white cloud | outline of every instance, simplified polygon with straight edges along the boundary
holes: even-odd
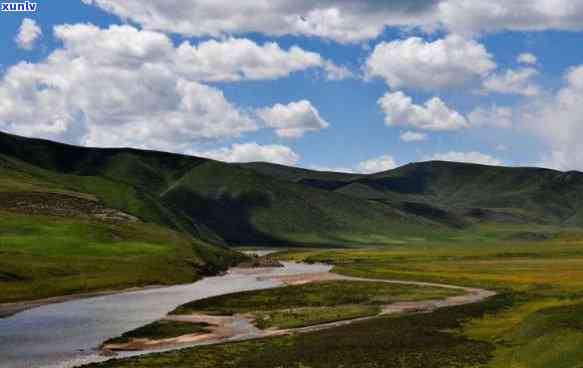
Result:
[[[402,141],[407,142],[416,142],[423,141],[427,140],[427,135],[423,133],[417,132],[408,131],[403,133],[402,133],[400,137]]]
[[[55,50],[46,60],[36,63],[22,62],[9,68],[0,81],[0,127],[18,134],[37,135],[77,143],[101,146],[126,146],[181,151],[197,140],[235,137],[258,128],[253,119],[226,99],[221,91],[216,88],[202,84],[177,70],[173,60],[175,50],[168,37],[154,32],[140,31],[128,26],[112,26],[104,30],[90,25],[65,25],[55,27],[55,36],[63,42],[64,48]]]
[[[81,0],[87,4],[94,4],[123,18],[132,20],[139,23],[147,29],[160,30],[194,36],[236,34],[258,32],[273,35],[297,34],[327,38],[343,42],[351,42],[374,38],[380,34],[386,25],[409,25],[430,16],[436,5],[437,0],[395,0],[391,1],[335,0],[245,0],[236,2],[224,0],[191,0],[173,1],[169,5],[167,0]]]
[[[278,136],[286,138],[297,138],[302,137],[306,132],[313,131],[317,131],[329,127],[329,123],[322,118],[316,108],[307,100],[303,100],[296,102],[292,102],[287,105],[277,104],[272,107],[257,110],[257,114],[265,123],[269,127],[273,128]]]
[[[256,143],[247,143],[243,144],[235,144],[228,148],[222,148],[203,152],[191,151],[188,153],[198,156],[206,157],[221,161],[230,162],[267,162],[285,165],[295,165],[300,160],[300,156],[288,147],[281,145],[260,145]]]
[[[390,155],[384,155],[379,157],[364,161],[358,164],[357,171],[361,173],[369,174],[381,172],[391,170],[399,166],[394,157]]]
[[[24,18],[19,29],[17,36],[15,37],[15,41],[18,47],[25,50],[32,50],[36,41],[42,36],[42,29],[38,25],[35,20],[28,18]]]
[[[309,167],[312,170],[324,172],[330,172],[345,173],[356,174],[357,173],[355,169],[346,167],[335,167],[327,166],[313,165]]]
[[[185,43],[176,48],[167,35],[123,25],[113,25],[105,29],[88,24],[58,25],[54,30],[55,37],[63,43],[63,47],[54,51],[44,60],[37,63],[22,62],[9,68],[0,80],[0,128],[19,134],[35,135],[77,143],[100,146],[128,146],[178,151],[186,150],[194,141],[237,137],[244,133],[258,129],[254,116],[229,102],[218,88],[200,83],[206,81],[254,79],[271,79],[283,77],[295,71],[318,67],[335,78],[341,78],[342,69],[323,59],[319,54],[305,51],[297,47],[284,50],[274,43],[259,45],[249,40],[232,38],[221,41],[207,41],[195,46]],[[303,102],[288,107],[288,114],[269,121],[282,136],[301,136],[304,132],[323,128],[328,125],[311,105]]]
[[[534,130],[548,146],[550,151],[543,159],[541,165],[563,170],[583,170],[583,144],[580,143],[583,136],[583,98],[583,65],[571,68],[564,76],[565,84],[555,95],[548,98],[542,98],[523,115],[523,125],[525,129]]]
[[[65,24],[54,27],[54,33],[56,38],[63,42],[67,56],[87,59],[97,66],[105,66],[125,68],[138,67],[146,63],[167,62],[169,58],[173,57],[174,48],[172,42],[167,36],[160,33],[148,31],[142,31],[130,26],[124,26],[112,25],[104,29],[91,24]]]
[[[506,128],[512,126],[514,115],[512,108],[506,107],[502,107],[495,105],[485,108],[479,107],[468,114],[468,120],[472,126],[489,126]]]
[[[505,30],[526,31],[554,29],[559,30],[583,30],[583,3],[579,1],[567,0],[518,0],[514,1],[502,0],[477,1],[473,0],[444,0],[439,5],[436,15],[436,20],[442,23],[449,31],[468,33],[491,32]]]
[[[412,98],[406,95],[402,91],[385,94],[378,102],[385,115],[385,121],[387,125],[398,125],[414,127],[418,129],[438,131],[456,130],[468,127],[468,122],[466,118],[456,111],[449,108],[440,98],[436,97],[429,100],[423,105],[418,105],[414,104]]]
[[[343,66],[339,66],[334,63],[330,61],[324,61],[323,65],[323,69],[326,75],[326,79],[333,81],[337,81],[351,78],[355,78],[356,76],[351,70]]]
[[[287,76],[291,73],[317,67],[321,67],[331,79],[343,79],[349,76],[349,72],[344,68],[337,66],[333,63],[325,60],[317,53],[305,51],[297,46],[293,46],[288,50],[282,50],[278,44],[271,42],[259,45],[250,40],[230,38],[222,41],[210,40],[194,46],[187,42],[183,43],[176,51],[176,62],[181,71],[197,79],[209,81],[230,81],[243,80],[274,79]]]
[[[530,53],[523,53],[517,56],[517,62],[528,65],[535,65],[538,63],[538,59],[534,54]]]
[[[494,166],[500,166],[504,165],[504,162],[496,158],[489,155],[474,151],[470,152],[464,152],[451,151],[444,153],[437,153],[431,156],[424,157],[428,160],[447,161],[454,162],[473,163],[478,164]]]
[[[81,0],[87,4],[94,4],[125,19],[131,19],[146,28],[195,36],[234,34],[257,32],[273,35],[296,34],[332,39],[343,42],[351,42],[377,38],[386,26],[421,27],[429,31],[443,28],[451,32],[468,34],[506,30],[522,31],[555,29],[560,30],[583,30],[583,3],[571,0],[491,0],[487,1],[465,0],[396,0],[390,1],[368,0],[246,0],[235,2],[224,0],[186,0],[169,2],[165,0]]]
[[[100,64],[120,65],[129,66],[144,63],[163,62],[186,78],[202,81],[228,81],[274,79],[285,77],[294,72],[318,67],[337,78],[343,78],[338,74],[344,69],[324,59],[317,53],[309,52],[295,46],[286,51],[277,44],[271,41],[260,45],[248,39],[232,38],[219,41],[213,40],[205,41],[195,45],[185,41],[176,49],[167,36],[158,32],[142,31],[130,26],[111,26],[105,30],[89,24],[59,25],[55,30],[56,36],[63,41],[68,51],[85,56]]]
[[[450,35],[445,38],[430,42],[417,37],[378,44],[368,59],[366,68],[369,76],[378,76],[383,78],[391,88],[418,88],[428,90],[433,90],[445,88],[461,87],[486,75],[497,66],[484,46],[473,40],[468,40],[456,35]]]
[[[390,155],[384,155],[366,160],[359,163],[354,167],[335,167],[314,165],[310,166],[310,169],[319,171],[348,173],[355,174],[372,174],[391,170],[399,166],[398,163],[394,157]]]
[[[493,92],[503,94],[513,94],[531,97],[540,94],[540,87],[531,80],[539,74],[538,70],[531,68],[523,68],[516,70],[507,70],[503,73],[491,75],[483,81],[483,88],[485,92]]]

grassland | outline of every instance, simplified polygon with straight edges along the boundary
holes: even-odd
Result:
[[[461,291],[435,287],[404,285],[374,282],[356,281],[327,281],[265,290],[242,292],[213,297],[192,302],[179,307],[170,315],[190,315],[231,316],[237,314],[249,315],[259,329],[292,329],[379,315],[383,306],[398,302],[441,299],[465,293]],[[130,332],[113,341],[126,343],[129,339],[146,337],[157,340],[184,335],[184,330],[188,331],[188,326],[183,323],[173,324],[163,320],[152,325],[146,326]]]
[[[260,311],[269,311],[293,308],[316,307],[333,307],[345,305],[385,305],[400,301],[412,301],[446,297],[459,294],[459,291],[439,288],[403,285],[394,285],[385,283],[352,281],[328,281],[259,291],[246,292],[224,295],[196,301],[184,305],[176,309],[172,314],[187,314],[201,312],[212,314],[227,315]]]
[[[495,289],[500,295],[478,304],[447,308],[425,315],[387,317],[308,334],[200,348],[102,364],[98,367],[206,367],[308,367],[317,368],[340,367],[396,367],[579,368],[583,359],[583,238],[579,232],[562,232],[544,241],[518,243],[502,242],[454,243],[418,243],[371,249],[307,250],[293,250],[276,256],[283,259],[333,263],[335,272],[361,277],[439,282]],[[489,233],[486,227],[482,233]]]
[[[76,294],[121,290],[127,288],[192,282],[202,277],[225,269],[243,257],[220,245],[222,241],[204,227],[162,204],[154,195],[135,185],[130,174],[124,175],[123,155],[103,170],[111,172],[111,177],[98,170],[78,172],[57,168],[72,158],[66,157],[55,159],[51,149],[59,146],[49,142],[30,153],[30,157],[42,160],[43,167],[33,165],[22,160],[0,154],[0,291],[0,303],[20,302]],[[9,139],[2,142],[2,150],[9,149],[11,145],[21,150],[34,149],[24,144],[19,145]],[[75,157],[79,152],[64,152]]]
[[[338,251],[308,250],[286,253],[285,258],[333,263],[336,272],[363,277],[439,282],[495,289],[502,293],[497,298],[479,305],[451,308],[426,316],[388,318],[324,332],[191,350],[118,363],[113,366],[200,367],[234,366],[257,367],[295,366],[336,367],[340,364],[357,367],[578,367],[583,339],[580,323],[583,300],[583,196],[583,174],[532,168],[504,168],[441,162],[418,163],[371,176],[324,173],[267,164],[234,165],[168,153],[122,149],[90,149],[0,134],[0,303],[52,296],[156,284],[186,282],[225,267],[239,257],[221,246],[228,243],[244,245],[346,247]],[[272,318],[297,323],[313,323],[308,316],[284,316],[278,308]]]
[[[97,222],[92,220],[15,214],[0,211],[0,263],[0,303],[4,303],[107,290],[118,290],[126,288],[191,282],[221,267],[227,267],[236,258],[228,252],[218,252],[213,248],[184,235],[154,224]]]
[[[209,332],[210,325],[203,323],[194,323],[162,320],[147,325],[129,332],[125,333],[120,337],[108,340],[103,344],[122,344],[127,343],[135,339],[148,339],[152,338],[159,339],[168,339],[186,335],[197,334],[204,334]]]
[[[229,164],[206,159],[168,153],[127,149],[102,149],[78,147],[0,133],[0,191],[51,192],[80,194],[91,196],[109,208],[120,210],[145,221],[168,227],[213,244],[282,246],[361,247],[441,241],[481,240],[481,224],[492,220],[507,229],[498,240],[545,237],[569,226],[577,228],[583,225],[583,198],[579,194],[583,188],[583,174],[532,168],[506,168],[456,163],[436,162],[420,163],[373,175],[361,175],[319,172],[265,163]]]
[[[477,319],[471,319],[456,333],[469,339],[485,342],[494,346],[491,358],[485,366],[492,368],[517,367],[579,367],[583,357],[581,346],[583,335],[581,324],[583,316],[583,241],[580,233],[562,233],[544,242],[516,244],[496,244],[486,247],[469,244],[460,244],[448,246],[427,244],[419,248],[395,247],[391,249],[360,251],[356,250],[332,252],[291,252],[285,257],[329,262],[336,265],[334,271],[355,276],[412,280],[435,281],[495,289],[513,296],[512,306]]]
[[[483,315],[501,310],[512,302],[507,296],[499,296],[480,305],[471,305],[441,309],[431,314],[400,317],[385,317],[323,331],[237,343],[231,343],[208,347],[203,347],[160,354],[154,354],[138,358],[114,361],[88,366],[103,368],[140,368],[163,367],[188,368],[244,367],[249,368],[298,367],[323,368],[354,367],[421,368],[465,367],[477,367],[489,361],[495,348],[493,344],[476,340],[451,332],[459,329],[468,318],[479,318]]]
[[[281,329],[303,327],[319,324],[376,315],[380,313],[380,306],[402,301],[413,301],[445,298],[455,295],[459,295],[461,291],[430,287],[397,285],[384,283],[352,281],[327,281],[323,282],[258,291],[245,292],[219,296],[201,300],[186,304],[176,309],[172,314],[188,314],[199,313],[215,315],[227,315],[253,313],[256,317],[256,323],[259,328],[276,328]]]
[[[258,312],[254,313],[256,320],[256,326],[261,329],[289,329],[305,327],[334,322],[378,315],[381,311],[380,307],[371,305],[341,305],[329,307],[306,307]]]

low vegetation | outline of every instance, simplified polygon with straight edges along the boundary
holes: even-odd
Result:
[[[495,349],[495,344],[477,340],[452,332],[460,329],[465,321],[503,310],[512,303],[511,297],[500,295],[483,303],[442,309],[430,314],[395,317],[385,317],[360,322],[347,326],[305,334],[286,336],[177,351],[123,360],[115,360],[105,363],[88,365],[95,368],[149,368],[153,367],[198,368],[238,367],[255,368],[271,368],[275,367],[292,368],[306,367],[315,368],[363,367],[410,368],[477,367],[489,362]]]
[[[378,315],[381,311],[380,306],[364,305],[339,305],[341,306],[323,307],[307,307],[259,312],[255,313],[257,327],[264,329],[288,329],[305,327],[328,323]]]
[[[440,288],[402,285],[396,285],[385,283],[358,281],[326,281],[282,288],[236,293],[199,300],[184,305],[176,309],[172,314],[182,314],[201,313],[225,315],[231,315],[237,313],[243,313],[288,310],[292,308],[303,308],[349,306],[359,305],[374,306],[390,304],[396,302],[443,298],[454,295],[458,295],[461,291]]]
[[[483,317],[469,319],[456,334],[487,343],[495,347],[491,358],[484,366],[490,368],[523,367],[577,367],[583,359],[583,354],[580,347],[583,340],[583,330],[580,325],[583,315],[583,238],[579,232],[563,232],[544,241],[518,244],[497,244],[485,247],[480,244],[460,244],[447,246],[427,244],[421,247],[395,247],[388,249],[341,251],[320,251],[290,252],[282,258],[304,259],[316,262],[327,262],[335,265],[335,271],[351,275],[364,277],[434,281],[494,289],[512,295],[513,304],[495,313],[489,312]]]
[[[116,223],[48,216],[8,213],[0,211],[0,291],[0,303],[4,303],[83,293],[156,285],[165,285],[192,282],[207,274],[226,268],[237,258],[233,253],[219,250],[182,234],[160,226],[138,222]]]
[[[382,310],[381,306],[397,302],[435,299],[439,299],[463,293],[457,290],[419,286],[410,286],[375,282],[327,281],[265,290],[234,293],[195,301],[181,306],[170,314],[175,315],[199,314],[218,315],[250,314],[254,316],[256,327],[263,329],[291,329],[378,315]],[[130,335],[144,335],[141,331],[145,328],[151,338],[158,340],[165,338],[166,334],[157,336],[154,329],[148,326],[128,334]],[[172,334],[179,336],[184,327],[180,323]],[[165,331],[172,329],[170,324]]]
[[[494,244],[486,248],[479,242],[447,245],[426,243],[416,247],[407,245],[376,249],[330,250],[297,250],[281,253],[274,257],[312,262],[326,262],[334,265],[334,271],[362,277],[441,282],[467,286],[483,287],[497,290],[499,295],[479,304],[441,309],[429,314],[383,317],[322,331],[306,334],[206,347],[105,363],[96,366],[102,368],[146,368],[171,366],[180,368],[249,367],[307,367],[316,368],[341,367],[430,367],[505,368],[512,367],[569,368],[578,367],[582,359],[583,329],[580,323],[583,319],[583,238],[579,232],[564,232],[539,242]]]
[[[150,324],[126,333],[117,338],[111,339],[105,342],[104,345],[119,344],[124,344],[132,341],[136,339],[169,339],[185,335],[200,334],[208,333],[210,325],[205,323],[197,323],[162,320]]]

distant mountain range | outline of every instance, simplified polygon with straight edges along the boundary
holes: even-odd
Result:
[[[390,171],[369,175],[322,172],[265,163],[232,164],[201,158],[168,153],[130,149],[101,149],[80,147],[0,133],[0,194],[0,208],[8,208],[9,193],[36,193],[25,197],[34,202],[40,193],[70,195],[86,194],[97,198],[101,206],[122,212],[146,222],[155,223],[190,234],[204,241],[220,245],[306,245],[319,246],[400,244],[404,242],[423,240],[452,241],[458,239],[487,239],[492,233],[495,238],[534,240],[555,231],[583,226],[583,173],[554,171],[548,169],[499,167],[435,161],[410,164]]]

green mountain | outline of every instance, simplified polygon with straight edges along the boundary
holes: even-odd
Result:
[[[100,149],[76,147],[47,141],[0,134],[0,161],[5,169],[13,173],[3,175],[3,182],[16,172],[28,176],[29,187],[12,184],[0,185],[4,192],[37,192],[38,188],[92,195],[102,205],[135,217],[144,223],[154,223],[211,244],[219,245],[303,245],[322,246],[395,244],[417,239],[448,241],[474,235],[480,238],[482,229],[493,224],[517,232],[523,232],[526,226],[544,230],[583,226],[583,174],[578,172],[565,173],[546,169],[493,167],[479,165],[443,162],[426,162],[407,165],[391,171],[370,175],[322,172],[265,163],[229,164],[206,159],[167,153],[129,149]]]
[[[509,168],[445,162],[423,162],[372,175],[321,172],[266,163],[232,164],[176,154],[130,149],[106,149],[86,148],[0,133],[0,287],[3,291],[0,302],[145,285],[187,282],[224,268],[242,258],[226,246],[239,245],[336,247],[341,246],[419,244],[426,242],[448,242],[527,241],[544,239],[560,232],[578,231],[583,225],[583,173],[531,168]]]
[[[259,169],[262,165],[245,166],[174,154],[128,149],[102,149],[84,148],[3,134],[0,137],[0,157],[11,170],[27,174],[31,179],[43,181],[42,187],[56,186],[59,190],[92,194],[104,205],[136,217],[143,221],[162,225],[214,244],[245,245],[310,244],[384,243],[398,235],[402,237],[420,227],[442,227],[438,223],[411,215],[391,206],[354,197],[299,182],[287,180]],[[305,176],[312,175],[314,179],[344,178],[344,174],[320,174],[303,170]],[[19,191],[35,191],[35,188],[20,188]],[[8,185],[6,190],[13,191],[17,187]],[[291,169],[283,167],[286,172]]]
[[[411,164],[389,171],[366,176],[356,176],[349,174],[328,176],[324,173],[307,173],[303,176],[293,168],[289,168],[288,172],[297,174],[294,176],[282,174],[283,168],[270,172],[273,176],[320,188],[326,188],[330,191],[399,208],[407,213],[462,227],[466,227],[479,221],[490,221],[509,224],[533,224],[583,227],[583,172],[562,172],[548,169],[499,167],[459,163],[434,161]],[[257,171],[268,172],[262,166]]]
[[[192,282],[205,275],[214,274],[242,259],[241,255],[221,245],[222,240],[211,231],[161,204],[153,193],[141,187],[153,187],[159,179],[132,162],[132,155],[123,150],[118,152],[89,150],[1,134],[0,139],[0,289],[0,318],[4,313],[1,303],[38,299],[71,294],[99,292],[151,285],[166,285]],[[142,158],[163,166],[164,175],[172,175],[174,160],[164,161],[165,155],[146,155]],[[108,177],[117,171],[124,174],[124,180],[112,180]]]

